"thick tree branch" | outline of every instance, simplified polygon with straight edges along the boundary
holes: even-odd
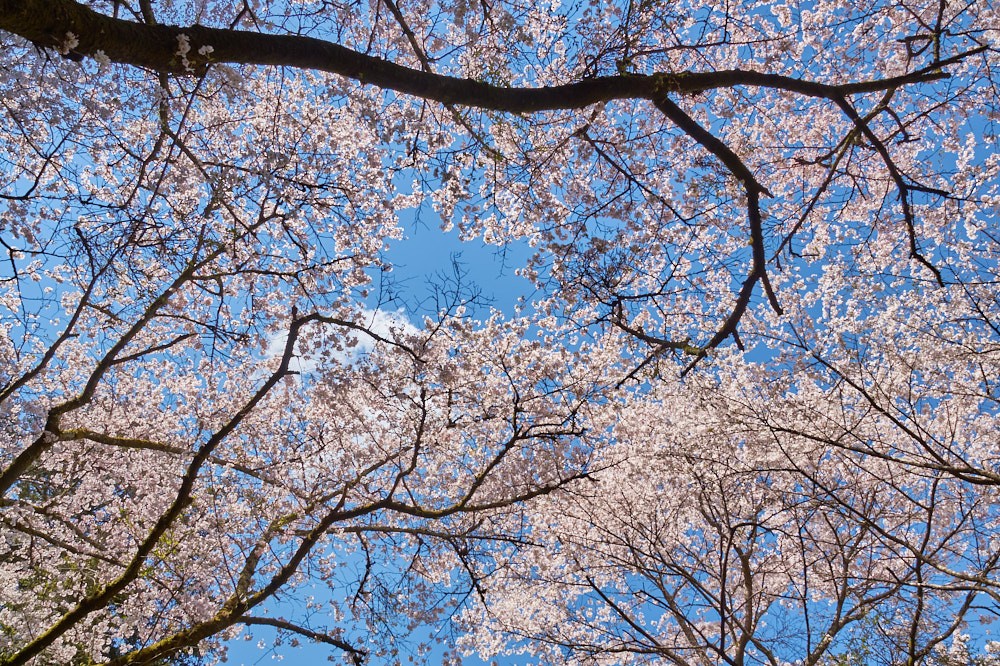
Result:
[[[496,86],[485,82],[412,69],[320,39],[294,35],[276,35],[195,25],[186,27],[143,24],[103,15],[73,0],[0,0],[0,28],[28,39],[39,47],[59,49],[74,57],[102,54],[111,61],[174,74],[198,74],[214,63],[283,66],[324,71],[394,91],[444,103],[517,113],[579,108],[616,99],[659,99],[669,92],[690,93],[731,86],[756,86],[786,90],[808,96],[835,100],[845,95],[885,90],[893,87],[948,77],[939,67],[881,80],[832,85],[800,80],[792,77],[743,70],[667,73],[648,75],[626,74],[591,78],[563,85],[537,88]]]

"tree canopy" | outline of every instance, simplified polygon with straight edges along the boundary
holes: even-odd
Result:
[[[212,663],[225,657],[229,640],[263,625],[285,638],[325,644],[333,657],[353,664],[500,657],[540,664],[997,665],[1000,654],[988,624],[1000,614],[1000,96],[1000,14],[994,1],[920,0],[615,0],[343,0],[0,0],[0,665]],[[495,246],[525,286],[515,306],[492,307],[462,273],[440,279],[425,299],[392,280],[399,247],[417,218],[445,241]]]

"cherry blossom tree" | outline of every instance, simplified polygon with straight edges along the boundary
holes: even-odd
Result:
[[[0,437],[0,665],[207,663],[224,658],[227,641],[258,626],[322,644],[349,663],[394,663],[429,655],[417,628],[431,624],[448,661],[470,652],[556,664],[990,664],[1000,651],[978,626],[1000,614],[1000,388],[1000,153],[997,143],[1000,13],[992,1],[568,2],[280,1],[0,0],[0,244],[0,408],[5,418]],[[514,308],[490,309],[463,282],[441,285],[431,306],[402,316],[387,295],[397,247],[414,212],[439,219],[443,238],[530,250],[518,273],[531,284]]]

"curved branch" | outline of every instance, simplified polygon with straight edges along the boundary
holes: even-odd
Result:
[[[334,646],[350,654],[353,662],[359,665],[363,663],[367,655],[365,651],[355,647],[344,641],[333,637],[328,634],[315,631],[278,618],[251,616],[245,615],[239,618],[239,622],[248,625],[258,625],[269,626],[301,635],[315,641]]]
[[[336,44],[307,36],[269,34],[196,25],[184,27],[128,21],[101,14],[73,0],[0,0],[0,28],[29,40],[38,47],[58,49],[72,59],[99,54],[110,61],[173,74],[201,74],[214,63],[283,66],[324,71],[394,91],[444,103],[517,113],[579,108],[616,99],[658,99],[671,92],[689,93],[734,86],[755,86],[786,90],[807,96],[830,99],[948,77],[939,67],[886,79],[830,85],[780,75],[741,70],[665,73],[649,75],[625,74],[590,78],[562,85],[536,88],[495,86],[489,83],[410,68]]]
[[[653,101],[657,108],[673,123],[718,159],[742,184],[746,195],[752,262],[750,271],[742,284],[732,311],[707,344],[701,348],[696,358],[685,371],[689,371],[709,350],[718,346],[727,338],[736,334],[738,324],[749,305],[756,283],[762,282],[772,309],[779,315],[783,313],[767,277],[763,227],[760,206],[760,194],[772,196],[765,186],[758,182],[754,175],[738,155],[722,141],[709,132],[671,100],[664,96]]]

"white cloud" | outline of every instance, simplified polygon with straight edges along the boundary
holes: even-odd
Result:
[[[341,336],[344,340],[351,339],[357,342],[351,346],[343,345],[343,348],[330,354],[333,358],[346,364],[351,364],[372,351],[379,339],[391,341],[402,341],[406,338],[417,333],[418,329],[412,324],[402,309],[393,312],[377,309],[362,308],[351,320],[358,328],[341,326],[334,324],[319,324],[326,327],[328,333]],[[309,353],[303,353],[298,348],[290,364],[290,369],[303,373],[311,372],[318,367],[319,359]],[[287,330],[271,337],[265,355],[268,359],[282,355],[287,339]]]

